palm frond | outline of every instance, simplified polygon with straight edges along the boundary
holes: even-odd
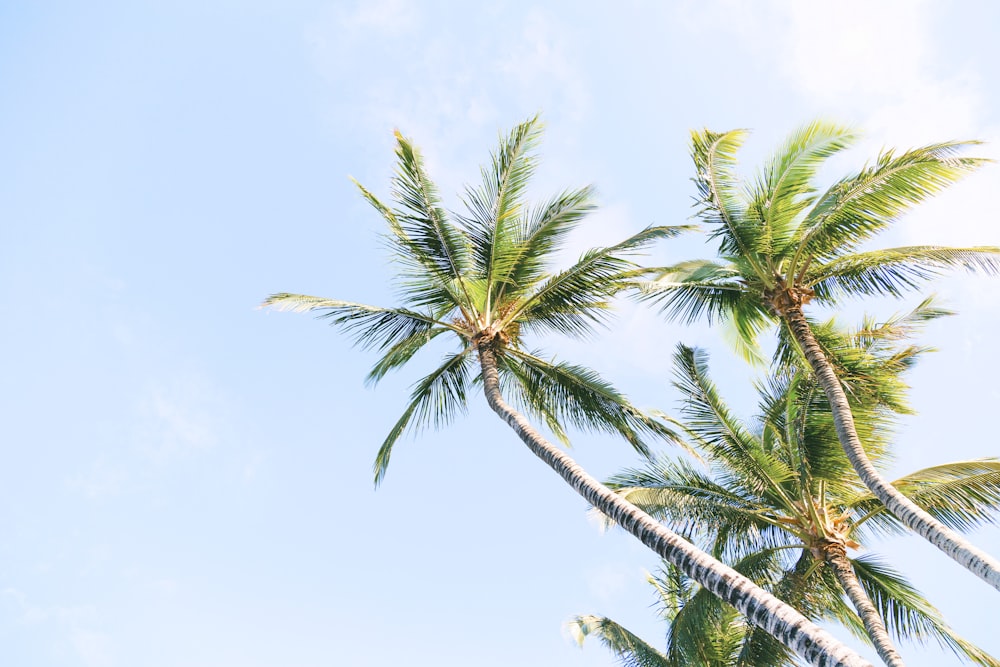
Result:
[[[624,438],[643,456],[650,455],[647,440],[651,438],[679,443],[680,438],[661,417],[647,414],[632,405],[627,398],[592,370],[570,364],[549,362],[534,354],[508,348],[497,361],[508,369],[514,369],[532,405],[541,406],[561,423],[567,423],[583,430],[616,434]]]
[[[1000,459],[980,459],[949,463],[922,469],[894,481],[893,485],[919,506],[947,526],[960,531],[968,531],[985,524],[996,524],[1000,513]],[[897,533],[906,531],[897,518],[887,511],[870,493],[858,496],[851,505],[858,519],[855,525],[865,525],[876,532]]]
[[[896,572],[874,557],[865,556],[851,560],[855,573],[884,620],[887,628],[896,638],[904,638],[922,644],[933,638],[942,648],[950,649],[956,656],[970,659],[973,663],[989,667],[1000,667],[1000,662],[978,647],[957,635],[945,621],[938,610]]]
[[[317,311],[320,319],[328,319],[332,325],[341,327],[364,349],[384,350],[422,334],[427,335],[435,328],[439,327],[461,334],[459,330],[452,324],[418,312],[401,308],[385,308],[332,299],[298,294],[280,293],[269,296],[260,307],[298,313]]]
[[[883,230],[914,206],[947,187],[988,161],[976,158],[960,157],[959,152],[979,142],[946,142],[909,150],[898,155],[891,151],[882,152],[875,162],[854,176],[843,179],[830,188],[807,215],[796,240],[800,256],[824,261],[851,251],[865,240]]]
[[[373,467],[376,487],[384,478],[394,445],[405,430],[411,427],[419,429],[428,426],[437,428],[449,424],[458,414],[465,414],[467,407],[466,399],[470,383],[471,347],[466,347],[463,351],[445,358],[441,366],[418,382],[411,393],[409,404],[378,450]]]
[[[766,164],[760,175],[751,197],[749,208],[759,208],[762,221],[760,232],[754,240],[755,250],[758,254],[778,259],[784,255],[789,247],[794,253],[794,248],[789,243],[798,227],[802,212],[811,205],[814,199],[813,179],[825,160],[852,144],[855,136],[850,130],[829,122],[816,120],[798,129]],[[787,272],[794,276],[795,268],[790,263]]]
[[[749,288],[742,278],[742,274],[733,264],[713,262],[706,260],[694,260],[652,270],[658,274],[656,280],[639,282],[640,299],[660,303],[661,312],[667,315],[668,320],[679,320],[689,324],[705,317],[709,323],[725,320],[744,301],[757,299],[748,298]]]
[[[913,246],[874,251],[850,255],[823,265],[814,264],[804,277],[803,283],[813,289],[817,302],[832,303],[838,295],[883,295],[898,296],[917,289],[927,280],[942,275],[946,270],[960,268],[994,275],[1000,271],[1000,248],[988,247],[957,248],[934,246]]]
[[[696,171],[694,181],[698,191],[696,215],[712,227],[710,237],[721,239],[720,252],[725,255],[739,255],[754,264],[755,272],[759,275],[766,275],[766,271],[756,262],[756,239],[760,233],[760,223],[746,214],[746,202],[740,192],[739,181],[736,171],[737,160],[736,155],[748,133],[744,130],[735,130],[724,133],[716,133],[704,130],[691,134],[691,153]]]
[[[741,477],[744,488],[756,494],[782,496],[781,484],[793,476],[793,472],[781,460],[766,452],[746,426],[731,414],[708,375],[707,352],[679,344],[674,357],[675,362],[674,385],[684,396],[681,410],[687,432],[697,440],[697,444],[714,458],[722,462]]]
[[[584,217],[596,208],[594,201],[594,188],[588,187],[563,192],[520,218],[521,223],[513,242],[505,247],[505,252],[496,256],[494,260],[492,281],[496,287],[498,303],[503,301],[506,292],[523,293],[544,278],[554,253],[561,249],[567,237]]]
[[[648,462],[643,468],[623,470],[609,478],[605,483],[633,504],[671,526],[676,532],[687,535],[702,535],[706,540],[715,541],[721,529],[736,535],[750,549],[763,549],[788,544],[788,536],[774,533],[768,514],[760,511],[760,501],[734,484],[733,478],[718,480],[684,462],[656,458]]]
[[[498,258],[510,253],[511,246],[517,241],[518,220],[523,214],[521,198],[538,162],[532,152],[541,137],[542,127],[539,117],[535,116],[516,126],[506,138],[501,138],[499,148],[492,154],[490,168],[481,168],[482,182],[478,188],[466,190],[464,201],[470,216],[460,218],[471,242],[471,253],[476,272],[484,277],[488,285],[493,285]]]
[[[665,656],[636,635],[609,618],[590,615],[574,617],[567,625],[572,635],[581,646],[587,636],[595,636],[618,658],[622,667],[673,667]]]
[[[420,151],[396,130],[396,141],[397,169],[392,181],[392,194],[394,199],[402,207],[394,213],[399,229],[406,239],[406,249],[419,253],[420,263],[433,266],[437,275],[444,276],[459,287],[458,293],[464,295],[464,310],[471,311],[474,305],[464,291],[462,283],[470,269],[470,251],[466,239],[459,229],[450,222],[441,204],[436,187],[427,175]]]
[[[586,336],[596,324],[600,323],[612,297],[633,285],[635,265],[629,258],[656,240],[676,236],[687,228],[662,226],[647,228],[615,245],[588,251],[571,267],[554,275],[539,286],[537,290],[504,317],[505,321],[519,321],[522,327],[536,331],[556,331],[564,334]]]

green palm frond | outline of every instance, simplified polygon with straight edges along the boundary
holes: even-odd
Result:
[[[574,617],[567,625],[572,635],[581,646],[587,636],[596,636],[619,660],[622,667],[673,667],[665,656],[636,635],[609,618],[590,615]]]
[[[495,254],[492,266],[491,283],[495,292],[495,303],[503,303],[509,294],[522,294],[545,278],[553,254],[562,248],[567,237],[584,217],[595,209],[593,187],[587,187],[561,193],[536,210],[526,213],[521,219],[521,228],[511,233],[514,241],[505,246],[504,252]]]
[[[635,264],[628,258],[642,250],[655,240],[673,237],[689,229],[685,227],[660,226],[647,228],[615,245],[588,251],[571,267],[554,275],[539,286],[537,290],[504,317],[505,321],[519,321],[524,328],[536,331],[557,331],[565,334],[584,336],[590,332],[594,324],[601,322],[611,297],[632,286]]]
[[[667,523],[680,533],[713,536],[722,526],[748,543],[768,547],[773,545],[774,533],[768,530],[773,523],[766,512],[760,512],[760,501],[739,489],[717,481],[705,473],[684,462],[666,460],[658,458],[648,462],[643,468],[621,471],[607,480],[607,485],[631,502],[653,516]],[[770,538],[766,540],[760,537],[761,532],[770,533]],[[787,544],[787,538],[778,537],[780,544]]]
[[[736,168],[737,162],[736,155],[748,133],[744,130],[735,130],[724,133],[716,133],[705,130],[691,134],[691,153],[696,171],[694,181],[698,191],[698,216],[712,227],[711,236],[721,240],[720,252],[724,255],[740,255],[753,264],[758,275],[767,274],[756,262],[757,240],[760,234],[760,223],[747,215],[745,198],[741,194]]]
[[[482,168],[482,183],[477,189],[468,188],[463,200],[470,215],[461,218],[471,242],[472,257],[476,271],[492,284],[499,257],[509,254],[512,246],[517,240],[518,218],[524,214],[521,199],[537,164],[533,151],[540,138],[542,127],[539,117],[536,116],[517,126],[507,137],[501,137],[498,150],[492,154],[490,168]]]
[[[679,320],[688,324],[704,317],[711,323],[728,318],[730,313],[741,301],[745,301],[746,284],[742,279],[742,274],[735,266],[706,260],[696,260],[651,270],[659,275],[654,281],[642,281],[637,283],[640,293],[640,299],[660,304],[661,311],[671,320]]]
[[[746,426],[731,414],[708,375],[707,354],[702,350],[679,345],[674,357],[675,363],[674,384],[685,398],[681,408],[686,430],[700,447],[713,457],[731,468],[741,476],[744,487],[756,494],[775,494],[782,497],[781,484],[792,477],[793,473],[784,462],[763,450],[758,441]]]
[[[679,436],[664,420],[647,414],[631,405],[624,396],[592,370],[570,364],[545,361],[537,355],[508,348],[498,361],[501,367],[516,375],[529,401],[528,410],[533,411],[536,404],[555,417],[557,422],[570,424],[582,430],[617,434],[626,439],[642,456],[649,456],[649,438],[681,442]]]
[[[978,647],[957,635],[945,621],[938,610],[896,572],[876,558],[869,556],[863,556],[851,561],[858,578],[883,618],[890,633],[897,637],[923,644],[932,639],[942,647],[951,650],[956,656],[967,658],[976,664],[986,667],[1000,667],[1000,662]]]
[[[446,357],[443,364],[416,384],[411,394],[409,404],[378,450],[373,468],[377,487],[384,478],[394,445],[407,428],[440,427],[449,424],[458,414],[465,414],[467,407],[466,399],[469,387],[472,356],[470,347],[456,354]]]
[[[946,525],[958,531],[968,531],[985,524],[996,524],[1000,513],[1000,459],[980,459],[943,464],[917,471],[894,481],[893,485],[919,506]],[[897,518],[890,513],[870,494],[866,493],[855,499],[852,505],[858,519],[856,523],[876,532],[889,533],[899,533],[905,530]]]
[[[261,304],[262,308],[273,308],[280,311],[297,312],[319,311],[318,318],[330,320],[331,325],[342,327],[364,349],[385,350],[421,334],[429,335],[432,329],[439,327],[460,333],[458,329],[452,324],[418,312],[402,308],[384,308],[337,300],[298,294],[279,293],[270,296]]]
[[[815,265],[804,275],[803,284],[813,289],[817,302],[831,303],[841,294],[870,296],[882,294],[896,296],[918,289],[927,280],[942,275],[947,269],[962,268],[994,275],[1000,270],[1000,248],[990,247],[955,248],[935,246],[916,246],[888,249],[850,255],[823,265]]]
[[[397,131],[395,135],[397,142],[397,170],[392,182],[392,193],[394,198],[402,207],[396,214],[399,225],[414,247],[419,248],[422,256],[431,260],[440,273],[460,283],[470,267],[470,251],[462,234],[449,220],[441,204],[437,189],[427,174],[419,150]]]
[[[959,152],[979,142],[947,142],[910,150],[898,155],[891,151],[883,152],[874,163],[866,167],[857,175],[843,179],[830,188],[807,215],[798,233],[799,256],[825,260],[834,258],[852,250],[865,240],[883,230],[915,205],[942,190],[989,160],[958,156]]]
[[[751,194],[749,208],[758,210],[762,221],[760,234],[754,241],[756,252],[766,256],[781,257],[789,247],[789,242],[797,229],[803,211],[812,204],[814,191],[813,180],[825,160],[853,143],[855,136],[850,130],[829,122],[815,121],[795,131],[769,161],[759,176]],[[795,267],[791,264],[787,270],[794,276]]]

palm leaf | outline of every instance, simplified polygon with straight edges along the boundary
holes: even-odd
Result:
[[[923,282],[943,274],[946,269],[961,268],[972,271],[982,271],[991,275],[1000,271],[1000,248],[990,247],[955,248],[935,246],[914,246],[858,253],[821,265],[815,265],[805,274],[803,283],[813,289],[817,302],[832,303],[840,294],[869,296],[885,294],[895,296],[918,289]]]
[[[635,265],[629,258],[657,239],[670,238],[686,231],[687,227],[649,227],[615,245],[588,251],[571,267],[554,275],[539,286],[537,290],[504,317],[504,321],[520,321],[523,327],[538,331],[556,331],[566,334],[584,336],[592,330],[593,325],[602,321],[604,312],[609,307],[609,298],[633,285]]]
[[[589,615],[575,617],[567,624],[570,632],[581,646],[587,636],[596,636],[619,660],[624,667],[672,667],[665,656],[640,638],[609,618]]]
[[[800,256],[822,261],[841,255],[856,248],[860,243],[886,228],[912,207],[945,188],[988,161],[983,159],[958,157],[960,151],[979,142],[947,142],[909,150],[899,155],[891,151],[883,152],[872,165],[865,167],[859,174],[839,181],[826,192],[806,217],[796,240]]]
[[[385,308],[320,297],[286,293],[278,293],[270,296],[261,304],[262,308],[273,308],[280,311],[301,312],[320,311],[319,318],[330,320],[331,325],[340,326],[364,349],[386,350],[402,342],[420,335],[428,335],[433,328],[440,327],[461,334],[459,330],[452,324],[418,312],[401,308]]]
[[[617,434],[624,438],[642,455],[649,456],[647,440],[652,437],[660,440],[679,441],[677,434],[658,416],[645,414],[629,402],[626,397],[592,370],[564,363],[548,362],[533,354],[508,348],[497,362],[515,372],[532,406],[539,405],[554,416],[558,422],[571,424],[583,430]]]
[[[956,530],[967,531],[984,524],[996,524],[1000,510],[1000,459],[979,459],[944,464],[917,471],[894,481],[893,485],[901,491],[915,503],[944,524]],[[885,510],[884,506],[871,495],[866,493],[855,499],[852,506],[858,518],[855,525],[865,525],[871,530],[884,533],[899,533],[905,530],[897,518]]]
[[[448,424],[459,414],[465,414],[467,408],[466,399],[470,382],[471,352],[473,348],[468,347],[459,353],[446,357],[441,366],[418,382],[411,393],[409,404],[378,450],[373,467],[375,474],[375,485],[378,486],[384,478],[394,445],[405,430],[412,425],[418,429],[428,426],[440,427]]]
[[[874,557],[864,556],[851,561],[859,580],[872,600],[886,624],[887,629],[898,638],[905,638],[922,644],[933,638],[940,646],[951,650],[956,656],[967,658],[976,664],[986,667],[1000,667],[1000,662],[978,647],[957,635],[945,621],[938,610],[896,572]]]

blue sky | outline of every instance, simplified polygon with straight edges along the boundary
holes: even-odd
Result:
[[[882,146],[908,146],[955,138],[982,138],[981,155],[1000,157],[1000,49],[995,38],[1000,9],[990,2],[751,2],[492,3],[482,8],[446,2],[179,2],[7,3],[0,5],[0,335],[4,371],[0,377],[0,663],[15,666],[184,666],[613,665],[597,643],[578,649],[561,627],[575,613],[609,614],[654,641],[661,637],[643,575],[657,560],[626,535],[601,533],[580,502],[477,401],[454,428],[401,441],[383,488],[372,490],[370,467],[376,449],[402,408],[413,373],[390,378],[373,391],[362,384],[372,357],[353,349],[344,336],[306,317],[259,311],[255,306],[272,291],[296,291],[377,304],[393,303],[379,219],[357,195],[347,175],[384,194],[392,166],[392,130],[397,127],[421,147],[447,201],[477,174],[499,132],[540,110],[547,125],[536,193],[595,183],[602,205],[572,244],[573,252],[621,238],[648,224],[682,224],[690,215],[688,130],[752,128],[744,159],[748,169],[797,125],[822,115],[864,130],[859,147],[832,166],[831,178],[862,163]],[[1000,357],[992,346],[1000,314],[995,281],[960,275],[934,287],[960,315],[932,325],[923,341],[938,348],[911,376],[916,415],[901,424],[894,472],[998,452],[993,425]],[[614,329],[590,343],[545,341],[550,352],[597,368],[645,406],[672,409],[668,358],[678,340],[710,348],[718,382],[735,405],[753,408],[748,375],[727,350],[718,331],[665,324],[652,312],[624,304]],[[897,538],[879,549],[942,609],[961,633],[998,655],[994,592],[916,538]],[[990,166],[906,218],[884,243],[998,244],[995,203],[1000,167]],[[584,435],[574,438],[574,456],[599,478],[636,462],[626,444]],[[657,247],[651,262],[705,255],[699,240]],[[903,647],[912,664],[959,664],[934,648]],[[976,544],[1000,554],[1000,530],[977,532]],[[874,304],[883,315],[912,304]]]

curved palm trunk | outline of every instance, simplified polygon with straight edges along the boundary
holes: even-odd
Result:
[[[731,568],[710,557],[586,473],[578,464],[539,434],[524,417],[509,406],[501,396],[495,352],[488,341],[479,341],[477,345],[481,366],[485,395],[490,406],[516,433],[535,455],[542,459],[586,500],[662,557],[743,614],[750,622],[766,631],[816,667],[872,667],[868,662],[799,613]]]
[[[867,488],[884,504],[887,509],[907,526],[933,544],[946,554],[995,588],[1000,591],[1000,562],[978,549],[958,534],[942,524],[918,506],[883,478],[870,461],[857,434],[852,413],[845,393],[831,365],[814,337],[800,306],[793,306],[784,310],[782,316],[823,388],[830,405],[838,438],[851,464]]]
[[[823,545],[823,558],[832,567],[837,579],[848,596],[864,625],[865,629],[882,661],[889,667],[906,667],[893,644],[883,621],[871,600],[860,583],[847,556],[845,546],[836,542]]]

